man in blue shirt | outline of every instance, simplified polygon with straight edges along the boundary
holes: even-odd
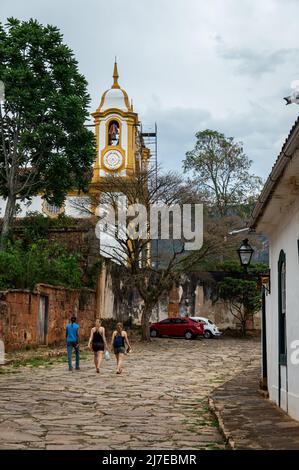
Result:
[[[69,370],[72,371],[73,369],[72,360],[72,356],[73,348],[75,349],[76,359],[76,370],[80,370],[80,361],[79,338],[79,331],[78,333],[79,326],[76,322],[76,317],[72,315],[71,319],[71,323],[67,324],[66,329],[66,336],[67,350]]]

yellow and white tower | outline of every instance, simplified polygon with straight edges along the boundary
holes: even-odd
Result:
[[[138,114],[133,111],[133,107],[130,103],[126,91],[119,86],[118,79],[119,78],[117,64],[115,61],[113,75],[113,83],[110,89],[104,92],[101,98],[100,105],[92,115],[94,119],[96,140],[97,144],[97,152],[94,167],[92,183],[97,183],[104,177],[113,174],[126,177],[133,175],[147,165],[150,154],[149,149],[144,146],[142,137],[138,127]]]

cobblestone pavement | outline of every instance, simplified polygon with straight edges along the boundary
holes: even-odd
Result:
[[[257,386],[260,376],[260,369],[252,365],[239,375],[224,384],[214,391],[210,399],[211,408],[215,411],[217,415],[224,434],[227,438],[231,448],[242,450],[249,450],[253,449],[264,450],[299,450],[299,422],[292,419],[285,413],[269,400],[264,398],[258,393]]]
[[[0,449],[215,449],[223,449],[225,445],[217,427],[217,423],[208,408],[208,395],[212,390],[242,371],[249,365],[258,364],[260,352],[259,342],[253,339],[247,340],[224,338],[216,340],[194,340],[158,338],[147,345],[133,343],[133,353],[127,356],[123,375],[116,375],[114,359],[104,363],[100,374],[95,373],[91,354],[89,359],[81,362],[81,371],[68,372],[66,364],[34,368],[21,367],[18,372],[0,375]]]

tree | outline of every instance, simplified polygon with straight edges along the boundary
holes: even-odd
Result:
[[[219,294],[220,298],[227,302],[231,313],[239,322],[242,336],[246,336],[247,330],[247,323],[261,308],[261,289],[259,285],[259,275],[267,271],[267,265],[256,264],[249,267],[249,271],[246,275],[241,270],[240,266],[235,262],[230,261],[223,266],[228,275],[219,284]]]
[[[0,252],[0,289],[15,288],[29,288],[32,290],[37,283],[43,283],[74,288],[81,288],[83,273],[80,265],[81,257],[79,254],[71,251],[62,245],[55,243],[49,244],[47,240],[39,240],[25,247],[21,240],[14,243],[8,242],[6,250]]]
[[[240,209],[239,205],[250,204],[260,191],[262,183],[262,179],[249,172],[252,162],[244,153],[242,144],[235,142],[232,137],[227,137],[219,132],[208,129],[195,134],[197,141],[193,150],[187,152],[183,165],[185,172],[192,170],[194,179],[198,189],[207,203],[217,208],[218,215],[223,216],[228,214],[231,208]]]
[[[107,223],[107,240],[101,238],[101,251],[121,268],[123,281],[137,290],[143,301],[141,323],[142,330],[141,339],[146,341],[150,340],[149,327],[150,318],[154,307],[163,293],[169,292],[174,283],[178,282],[182,273],[188,271],[203,258],[221,249],[214,239],[206,238],[201,250],[185,251],[185,240],[181,238],[175,240],[171,235],[168,246],[164,253],[154,251],[155,243],[151,238],[149,225],[146,226],[146,232],[144,237],[134,235],[134,230],[127,230],[135,217],[135,214],[127,219],[126,224],[117,232],[112,222],[110,229]],[[143,205],[148,217],[152,207],[156,205],[191,204],[200,202],[197,196],[181,177],[173,173],[159,174],[157,180],[155,171],[150,169],[141,172],[129,178],[114,176],[107,176],[104,180],[93,187],[94,191],[86,198],[79,198],[74,204],[76,208],[86,212],[94,213],[94,208],[102,207],[103,211],[107,203],[116,210],[120,203],[120,194],[125,198],[124,206],[128,203],[132,205],[138,203]],[[173,219],[170,223],[170,231],[174,229],[175,222]]]
[[[0,110],[0,195],[6,199],[6,205],[2,228],[1,245],[3,249],[16,209],[17,201],[29,200],[32,196],[42,193],[48,202],[61,205],[69,189],[86,190],[91,174],[91,169],[95,153],[95,140],[92,132],[84,127],[84,123],[88,115],[87,108],[90,100],[87,91],[87,82],[79,72],[77,63],[71,50],[62,41],[62,36],[57,28],[49,25],[44,26],[33,20],[25,21],[9,18],[5,27],[0,23],[0,78],[5,86],[5,101]]]

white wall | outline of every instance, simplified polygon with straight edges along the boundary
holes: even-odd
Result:
[[[20,217],[24,217],[26,216],[28,212],[42,212],[42,200],[40,196],[37,196],[33,197],[30,204],[29,205],[22,202],[18,201],[18,205],[20,206],[20,212],[18,212],[17,216]],[[0,198],[0,215],[1,219],[3,217],[5,212],[6,202],[3,198]]]
[[[272,234],[268,234],[270,245],[271,292],[266,298],[267,348],[268,370],[268,384],[270,399],[278,404],[278,261],[281,249],[285,252],[286,258],[286,321],[287,343],[287,369],[282,366],[282,382],[281,407],[287,411],[293,417],[299,420],[299,365],[291,364],[290,357],[292,351],[290,347],[291,342],[295,340],[299,340],[299,263],[297,241],[299,238],[299,208],[298,203],[291,208],[288,214],[281,217],[280,226]]]
[[[72,217],[80,219],[82,218],[86,218],[90,217],[89,209],[90,210],[91,210],[88,203],[89,203],[88,197],[80,196],[81,197],[75,196],[67,196],[64,206],[64,212],[66,216]],[[81,210],[80,205],[77,201],[82,200],[83,207]]]
[[[20,211],[16,214],[18,218],[26,217],[29,212],[38,212],[44,214],[42,208],[43,199],[39,195],[32,198],[30,205],[23,202],[17,202],[20,207]],[[80,198],[76,197],[68,196],[65,201],[64,211],[66,216],[70,216],[76,218],[83,218],[90,217],[90,213],[86,212],[85,213],[75,206],[74,203]],[[4,217],[6,202],[3,198],[0,198],[0,218]],[[79,197],[83,200],[86,200],[86,197],[83,196]]]

